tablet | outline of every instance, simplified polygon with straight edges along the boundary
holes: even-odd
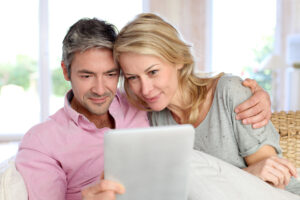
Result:
[[[104,136],[104,179],[116,181],[124,185],[126,190],[125,194],[117,195],[117,200],[186,200],[188,196],[188,188],[189,170],[194,141],[194,128],[190,125],[175,125],[171,126],[155,127],[147,128],[125,129],[110,130]]]

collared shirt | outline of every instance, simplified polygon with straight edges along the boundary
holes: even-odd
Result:
[[[110,128],[105,128],[99,129],[83,115],[75,111],[70,105],[70,99],[73,95],[72,90],[66,94],[64,107],[59,110],[46,121],[31,128],[22,139],[16,159],[16,167],[21,174],[25,181],[29,196],[29,200],[77,200],[81,199],[81,190],[85,187],[100,180],[101,173],[103,172],[103,135]],[[114,119],[116,128],[144,127],[148,127],[149,123],[146,113],[130,106],[125,97],[118,91],[108,111]]]

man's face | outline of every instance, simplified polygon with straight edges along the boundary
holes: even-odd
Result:
[[[74,56],[74,58],[71,64],[71,75],[70,79],[74,96],[79,104],[80,103],[82,107],[92,114],[99,115],[106,114],[111,103],[115,95],[117,90],[117,86],[119,78],[119,69],[114,63],[112,55],[112,51],[107,49],[100,49],[94,48],[83,52],[77,52]],[[65,79],[69,80],[67,76],[66,71],[62,65],[63,68]]]

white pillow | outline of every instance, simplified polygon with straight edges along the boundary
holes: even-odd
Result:
[[[238,199],[247,200],[252,200],[256,199],[263,200],[299,200],[300,197],[284,190],[275,188],[258,178],[240,169],[221,160],[199,151],[194,151],[193,154],[191,167],[189,187],[190,187],[189,200],[234,200]]]
[[[25,184],[22,177],[16,169],[14,160],[16,159],[13,157],[0,164],[0,200],[27,200],[28,196]]]

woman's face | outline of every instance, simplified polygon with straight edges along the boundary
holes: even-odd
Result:
[[[126,78],[132,91],[140,98],[147,103],[150,108],[155,111],[159,111],[162,110],[171,104],[179,105],[178,104],[179,97],[178,92],[178,71],[181,67],[163,60],[158,57],[150,55],[146,55],[133,53],[121,53],[119,62]]]

